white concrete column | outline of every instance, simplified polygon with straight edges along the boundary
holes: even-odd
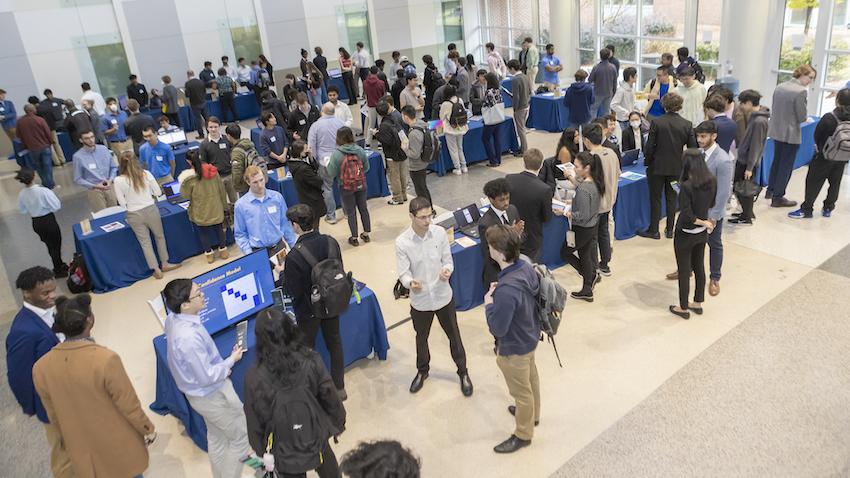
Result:
[[[559,76],[563,85],[565,79],[571,79],[573,74],[580,66],[578,49],[579,43],[579,21],[578,0],[559,0],[550,2],[550,40],[555,46],[556,51],[555,55],[560,58],[563,69]],[[541,58],[546,52],[540,51]]]

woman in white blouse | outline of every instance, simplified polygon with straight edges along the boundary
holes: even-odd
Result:
[[[126,220],[135,234],[144,254],[147,264],[153,271],[153,275],[158,279],[163,278],[163,273],[180,267],[180,264],[173,264],[169,263],[168,251],[158,207],[155,198],[162,194],[160,187],[151,173],[143,168],[133,151],[124,151],[119,154],[119,174],[114,180],[114,189],[119,205],[127,209]],[[151,233],[155,237],[158,252],[163,260],[163,265],[161,269],[150,239]]]

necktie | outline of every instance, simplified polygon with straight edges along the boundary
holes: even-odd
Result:
[[[505,214],[504,214],[500,216],[503,224],[505,225],[509,225],[509,223],[507,219],[507,215]]]

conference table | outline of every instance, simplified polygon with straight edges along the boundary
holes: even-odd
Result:
[[[186,157],[189,150],[197,150],[200,146],[200,142],[196,141],[191,141],[172,149],[175,159],[175,172],[173,176],[176,181],[182,171],[191,167],[188,163]]]
[[[353,297],[347,310],[340,318],[340,332],[343,344],[344,362],[347,366],[374,353],[380,360],[386,360],[389,348],[386,327],[380,306],[374,292],[364,286],[360,291],[360,301]],[[150,406],[151,410],[162,415],[171,414],[183,424],[188,435],[197,446],[203,450],[207,450],[206,426],[202,416],[193,409],[183,393],[179,391],[167,364],[167,340],[164,334],[153,339],[153,345],[156,358],[156,391],[155,400]],[[231,371],[230,379],[238,396],[244,400],[244,384],[246,371],[256,362],[256,341],[254,332],[255,318],[248,319],[247,349],[240,361],[235,364]],[[236,327],[232,326],[214,335],[213,339],[222,357],[228,357],[236,341]],[[316,349],[329,369],[330,365],[328,353],[321,332],[316,338]]]
[[[562,93],[560,97],[555,97],[553,92],[539,94],[535,94],[530,97],[529,115],[526,125],[530,128],[552,132],[561,132],[569,126],[569,110],[564,101],[564,93],[565,89],[562,89]]]
[[[260,108],[253,92],[238,92],[235,97],[235,105],[238,118],[240,120],[255,118],[260,116]],[[179,107],[178,114],[181,128],[185,131],[195,131],[194,119],[189,104]],[[223,121],[221,113],[222,112],[220,100],[212,100],[210,95],[207,95],[206,109],[208,116],[215,116]],[[146,109],[141,112],[151,115],[157,123],[159,117],[163,114],[161,110],[156,110]],[[229,110],[227,121],[232,121],[231,114]]]
[[[802,140],[796,156],[793,168],[797,169],[810,163],[815,153],[815,148],[814,131],[821,117],[816,116],[810,116],[811,121],[802,123],[801,126]],[[759,185],[767,186],[769,181],[770,171],[774,157],[775,142],[772,138],[768,138],[764,150],[761,163],[760,163],[756,177]]]
[[[614,222],[614,237],[618,240],[624,240],[636,236],[639,231],[647,230],[650,223],[650,206],[648,180],[646,176],[646,170],[642,156],[635,164],[623,167],[621,176],[618,182],[618,191],[617,198],[612,210],[612,214]],[[667,207],[662,199],[662,219]]]
[[[472,119],[468,122],[469,130],[463,137],[463,149],[467,165],[488,160],[483,141],[483,121],[479,119]],[[499,125],[499,136],[502,153],[519,151],[519,144],[512,117],[506,116],[506,120]],[[429,170],[436,172],[438,176],[442,176],[454,168],[444,136],[440,136],[441,152],[439,160],[428,165]]]
[[[512,75],[502,80],[501,83],[502,95],[505,108],[512,108]]]

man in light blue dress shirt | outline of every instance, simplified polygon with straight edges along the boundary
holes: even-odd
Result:
[[[167,362],[178,389],[184,393],[192,408],[203,416],[207,429],[208,453],[212,469],[212,475],[217,478],[240,478],[244,466],[241,460],[251,453],[247,433],[247,425],[242,403],[237,395],[229,378],[232,368],[242,357],[244,349],[238,342],[227,359],[222,358],[215,343],[202,323],[198,313],[204,308],[205,300],[199,286],[188,279],[177,279],[168,283],[163,291],[165,303],[170,312],[165,323],[167,342]]]
[[[333,192],[334,179],[327,170],[328,159],[336,148],[336,137],[338,130],[345,125],[335,117],[335,107],[331,104],[324,104],[322,108],[322,116],[309,128],[307,142],[319,166],[318,172],[323,182],[322,193],[327,210],[325,218],[329,224],[334,224],[338,221],[336,217],[336,204]]]
[[[283,239],[290,248],[295,244],[296,236],[286,216],[287,205],[282,195],[277,191],[266,189],[266,178],[262,170],[252,165],[247,168],[245,174],[245,180],[249,185],[249,191],[238,200],[235,205],[235,239],[242,252],[247,254],[260,249],[279,250],[278,246]]]
[[[92,213],[97,212],[103,209],[117,205],[117,200],[111,183],[117,175],[118,169],[112,154],[105,146],[96,144],[95,132],[88,131],[80,134],[80,141],[83,146],[73,154],[74,182],[88,190],[87,197]]]
[[[147,126],[143,131],[143,137],[145,141],[141,146],[139,150],[139,158],[144,168],[150,171],[160,186],[174,181],[173,176],[175,169],[175,158],[171,146],[158,140],[158,136],[152,127]]]

